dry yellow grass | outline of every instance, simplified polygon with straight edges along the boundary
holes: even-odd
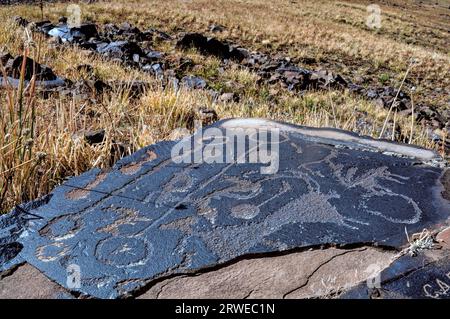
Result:
[[[256,73],[234,66],[219,74],[215,72],[220,61],[194,52],[180,52],[165,44],[158,48],[174,55],[187,55],[202,66],[195,71],[200,75],[214,74],[210,83],[213,88],[239,91],[241,98],[239,103],[214,103],[207,91],[199,91],[162,89],[157,81],[147,74],[104,59],[73,47],[56,47],[47,40],[43,40],[38,62],[50,65],[56,74],[75,80],[85,75],[74,68],[80,64],[91,64],[101,79],[127,81],[144,80],[153,84],[144,95],[136,99],[128,98],[127,88],[116,88],[99,99],[96,103],[60,97],[45,99],[25,91],[25,102],[32,102],[19,120],[17,94],[12,100],[5,89],[0,92],[0,114],[3,120],[0,134],[0,212],[9,210],[13,205],[46,194],[65,177],[82,173],[92,167],[108,167],[111,163],[111,148],[114,143],[124,143],[129,153],[143,146],[168,138],[174,128],[191,127],[200,106],[214,109],[222,119],[232,117],[265,117],[304,125],[337,127],[376,137],[388,113],[369,101],[345,92],[336,91],[308,92],[302,96],[282,90],[274,92],[272,88],[256,85]],[[432,94],[433,86],[449,87],[449,61],[446,22],[428,20],[435,11],[418,11],[415,21],[396,7],[382,6],[389,18],[378,33],[365,28],[365,1],[286,1],[240,0],[212,1],[208,0],[126,1],[115,0],[107,3],[81,4],[83,20],[91,20],[99,23],[128,21],[142,28],[154,27],[170,32],[176,32],[181,29],[205,31],[212,22],[225,25],[228,29],[219,36],[265,52],[277,51],[299,59],[314,57],[312,67],[324,65],[351,77],[387,73],[391,85],[398,86],[412,56],[420,61],[407,79],[417,87],[417,101],[431,102],[442,108],[447,106],[445,96]],[[31,20],[40,20],[41,13],[33,6],[0,7],[0,48],[15,54],[23,53],[23,31],[10,23],[12,15],[20,15]],[[103,145],[91,146],[78,137],[84,130],[105,129],[107,139]],[[57,3],[44,6],[44,18],[54,20],[65,13],[67,4]],[[426,147],[435,147],[426,136],[424,128],[415,126],[412,143]],[[411,134],[411,118],[398,115],[395,119],[405,137]],[[25,123],[33,123],[33,137],[16,130],[25,119]],[[30,48],[30,57],[37,57],[38,40],[34,34],[36,46]],[[434,30],[433,42],[425,41],[428,30]],[[407,35],[400,40],[395,32],[399,27]],[[15,115],[6,121],[6,114],[11,111]],[[418,39],[416,44],[408,43],[407,39]],[[90,110],[97,114],[92,118]]]

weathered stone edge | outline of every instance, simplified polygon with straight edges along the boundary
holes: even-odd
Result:
[[[441,167],[446,167],[447,163],[436,151],[417,146],[381,139],[375,139],[368,136],[363,136],[356,133],[334,128],[317,128],[298,125],[272,120],[261,118],[231,118],[216,122],[213,126],[226,129],[243,128],[263,128],[270,129],[277,128],[281,131],[298,133],[318,142],[333,145],[368,151],[382,152],[383,154],[409,158],[417,160],[425,164]]]

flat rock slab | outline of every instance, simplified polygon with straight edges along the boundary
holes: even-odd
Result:
[[[170,155],[177,142],[163,142],[149,146],[120,161],[108,173],[95,169],[69,180],[54,190],[49,201],[29,212],[42,218],[29,220],[18,241],[23,245],[20,257],[66,288],[69,268],[75,265],[80,268],[81,286],[73,289],[87,295],[103,298],[126,296],[152,281],[169,275],[188,273],[225,263],[248,255],[285,251],[296,248],[331,244],[346,245],[368,243],[399,247],[406,244],[405,227],[411,233],[445,224],[450,214],[449,202],[443,198],[444,187],[441,180],[446,168],[438,167],[439,157],[431,151],[404,145],[363,138],[347,132],[329,129],[313,129],[262,120],[241,119],[218,122],[210,135],[218,137],[226,133],[244,134],[241,129],[279,130],[279,169],[273,174],[260,173],[269,165],[258,163],[175,163]],[[203,135],[203,147],[209,147],[218,140]]]
[[[445,299],[450,299],[450,257],[448,256],[438,261],[422,264],[415,270],[396,280],[389,282],[382,286],[384,291],[382,291],[380,297],[385,298],[422,298]]]

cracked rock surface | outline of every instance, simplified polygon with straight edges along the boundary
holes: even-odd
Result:
[[[393,263],[394,252],[402,250],[407,244],[405,229],[412,235],[425,229],[437,229],[447,225],[450,211],[448,196],[446,167],[434,152],[410,146],[365,138],[340,130],[307,128],[259,119],[222,120],[183,141],[169,141],[151,145],[120,161],[109,171],[93,170],[67,181],[53,191],[49,200],[26,210],[33,217],[23,224],[13,241],[21,245],[20,258],[60,286],[67,288],[67,270],[70,265],[80,266],[81,286],[71,291],[84,296],[104,298],[133,297],[195,297],[194,293],[202,296],[221,297],[276,297],[297,298],[333,296],[367,279],[375,267],[379,271],[398,262],[405,266],[393,268],[401,273],[410,271],[402,257]],[[208,163],[192,160],[198,155],[212,154],[211,149],[219,146],[226,149],[224,134],[236,135],[238,141],[246,136],[267,136],[267,142],[258,145],[261,151],[269,142],[269,149],[279,156],[276,170],[268,170],[276,160],[264,164],[251,162],[248,155],[245,162]],[[182,162],[181,145],[192,161]],[[204,145],[189,151],[187,145]],[[448,259],[439,258],[438,262],[448,265]],[[15,260],[7,260],[11,268]],[[273,132],[280,132],[277,141]]]
[[[138,298],[146,299],[165,298],[171,299],[184,298],[270,298],[307,298],[325,296],[343,288],[353,286],[364,280],[371,275],[373,265],[383,268],[387,267],[393,257],[393,252],[380,250],[370,247],[364,247],[355,249],[338,249],[334,248],[293,253],[283,256],[259,258],[240,261],[235,264],[213,271],[193,276],[180,276],[158,282]],[[336,272],[335,269],[346,269],[346,272]]]

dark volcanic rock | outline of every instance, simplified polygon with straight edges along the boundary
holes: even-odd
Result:
[[[412,108],[411,107],[410,97],[403,91],[399,91],[391,87],[384,87],[380,88],[370,88],[364,91],[367,98],[379,101],[380,106],[389,109],[392,105],[394,110],[395,109],[400,111]]]
[[[245,49],[214,38],[210,38],[198,33],[185,33],[178,39],[177,44],[178,48],[186,49],[193,47],[203,54],[212,55],[226,60],[233,59],[260,75],[260,82],[272,85],[278,83],[292,91],[302,91],[310,89],[346,89],[373,100],[382,107],[387,108],[393,107],[397,111],[407,111],[411,109],[411,98],[403,91],[397,92],[397,88],[389,87],[373,87],[365,88],[326,70],[307,70],[293,63],[290,58],[282,58],[258,52],[251,52]],[[148,44],[156,38],[160,40],[172,40],[171,36],[154,28],[142,31],[128,23],[120,25],[108,24],[103,27],[103,31],[98,33],[95,24],[85,24],[78,28],[69,28],[63,18],[57,26],[48,21],[34,23],[35,28],[49,35],[61,38],[64,41],[76,44],[83,48],[96,51],[106,56],[149,72],[162,79],[167,73],[184,72],[184,69],[166,62],[163,55],[148,48]],[[449,121],[448,115],[440,114],[431,106],[416,105],[417,122],[436,128],[443,129]],[[27,25],[28,21],[16,16],[15,21],[20,25]],[[221,26],[212,26],[212,32],[221,30]],[[178,79],[182,78],[184,74],[176,74]]]
[[[64,42],[69,42],[80,43],[96,37],[98,36],[96,25],[94,24],[84,24],[78,27],[70,27],[66,24],[61,24],[47,31],[48,35],[60,38]]]
[[[54,26],[50,21],[46,20],[43,21],[35,22],[30,25],[34,28],[32,29],[34,29],[47,34],[48,32],[54,28],[55,28],[55,24]]]
[[[40,64],[36,62],[32,59],[28,57],[25,63],[25,71],[24,80],[31,80],[33,74],[37,74],[36,75],[37,80],[42,81],[50,81],[55,80],[58,78],[49,67]],[[6,74],[11,77],[16,79],[20,78],[21,69],[23,62],[23,56],[17,56],[16,58],[10,59],[5,64]]]
[[[57,77],[49,67],[38,63],[28,57],[25,62],[24,85],[28,85],[33,75],[36,75],[36,86],[41,90],[45,91],[63,87],[68,83],[64,78]],[[0,87],[8,86],[17,87],[20,85],[20,75],[23,62],[23,56],[12,57],[8,52],[0,55],[1,62],[5,69],[6,73],[6,78],[2,76],[0,78]]]
[[[87,143],[91,145],[103,143],[103,142],[105,138],[105,130],[100,129],[102,130],[100,130],[85,132],[84,137]]]
[[[141,32],[140,28],[134,27],[130,24],[125,22],[118,26],[114,24],[106,24],[104,27],[104,31],[102,35],[107,38],[113,41],[118,40],[141,41],[148,40],[151,38],[151,34],[146,32]]]
[[[106,43],[97,46],[97,51],[102,54],[106,56],[106,57],[119,59],[123,61],[129,62],[129,61],[139,62],[140,56],[144,55],[141,48],[135,42],[123,41],[114,41],[116,42]],[[136,55],[138,60],[136,61]]]
[[[18,25],[24,27],[26,27],[29,23],[29,21],[19,16],[15,16],[14,18],[13,16],[13,21]]]
[[[305,128],[267,121],[242,119],[218,122],[213,131],[203,131],[217,138],[204,136],[203,155],[208,147],[222,145],[224,131],[241,136],[246,133],[254,136],[254,130],[280,129],[279,143],[272,140],[279,148],[272,151],[279,156],[279,169],[264,175],[270,163],[187,163],[172,160],[171,155],[177,142],[162,142],[145,148],[118,162],[109,173],[95,169],[69,180],[55,189],[49,202],[31,212],[44,218],[30,221],[19,242],[23,245],[21,257],[62,286],[66,285],[66,267],[70,264],[79,264],[83,278],[80,292],[93,296],[111,298],[125,295],[152,280],[172,274],[179,274],[220,264],[248,254],[284,251],[293,248],[335,244],[375,243],[397,247],[406,245],[405,226],[410,234],[443,223],[448,219],[450,211],[449,203],[441,197],[443,168],[426,165],[421,162],[439,163],[439,157],[430,151],[405,145],[367,139],[339,130]],[[403,157],[386,155],[380,152],[397,153]],[[193,138],[198,146],[198,134]]]
[[[218,116],[216,111],[213,109],[209,109],[205,107],[200,107],[198,111],[199,118],[203,125],[209,125],[217,121],[218,120]]]
[[[225,26],[218,24],[213,24],[209,26],[209,31],[214,33],[221,32],[225,31],[226,30]]]
[[[186,76],[181,79],[181,83],[187,88],[192,89],[203,89],[207,87],[207,83],[206,82],[203,78],[196,76]]]
[[[83,99],[87,99],[94,96],[99,95],[103,93],[108,92],[112,90],[112,88],[109,84],[97,79],[91,79],[93,80],[87,79],[89,80],[80,80],[69,85],[62,90],[58,91],[62,94],[71,96],[78,100]]]
[[[239,61],[242,61],[246,56],[243,51],[233,47],[226,43],[214,38],[208,38],[198,33],[186,33],[178,40],[177,45],[179,48],[186,49],[193,47],[200,51],[202,53],[216,56],[220,58],[227,59],[231,59]]]
[[[239,96],[237,94],[233,93],[224,93],[219,96],[219,101],[224,102],[239,102]]]

